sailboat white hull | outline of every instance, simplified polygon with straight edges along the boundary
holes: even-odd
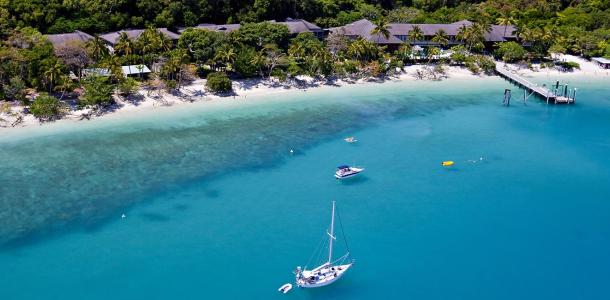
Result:
[[[313,288],[325,286],[330,284],[336,281],[343,276],[348,269],[354,264],[352,263],[348,264],[335,266],[331,265],[324,265],[313,270],[309,271],[303,271],[301,275],[297,274],[297,279],[296,281],[298,286],[304,288]]]

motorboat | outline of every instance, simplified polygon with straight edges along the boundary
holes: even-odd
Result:
[[[351,167],[347,165],[338,166],[334,176],[338,179],[342,179],[352,177],[364,171],[364,168],[352,167]]]
[[[354,143],[358,141],[355,137],[348,137],[343,140],[346,141],[348,143]]]

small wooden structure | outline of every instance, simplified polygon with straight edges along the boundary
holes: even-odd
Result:
[[[561,103],[569,104],[575,102],[576,89],[568,90],[567,84],[560,87],[559,82],[557,82],[556,87],[551,90],[544,85],[540,86],[513,72],[506,68],[500,66],[496,63],[496,72],[502,77],[522,87],[526,90],[546,100],[546,102]]]

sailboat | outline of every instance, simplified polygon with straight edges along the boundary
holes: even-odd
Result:
[[[311,270],[307,270],[307,265],[303,270],[300,266],[295,270],[297,286],[304,288],[314,288],[328,285],[336,281],[344,275],[352,266],[354,262],[353,260],[348,260],[349,256],[349,249],[346,242],[347,253],[333,261],[333,243],[336,238],[334,234],[335,212],[336,204],[334,200],[332,203],[332,212],[330,229],[327,233],[329,237],[328,258],[326,262]]]

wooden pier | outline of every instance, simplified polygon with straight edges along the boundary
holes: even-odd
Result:
[[[566,85],[565,90],[563,86],[560,88],[558,83],[554,90],[550,90],[545,86],[540,86],[513,72],[496,62],[496,72],[502,77],[522,87],[531,93],[534,94],[549,102],[566,104],[575,103],[575,97],[576,89],[568,90]]]

